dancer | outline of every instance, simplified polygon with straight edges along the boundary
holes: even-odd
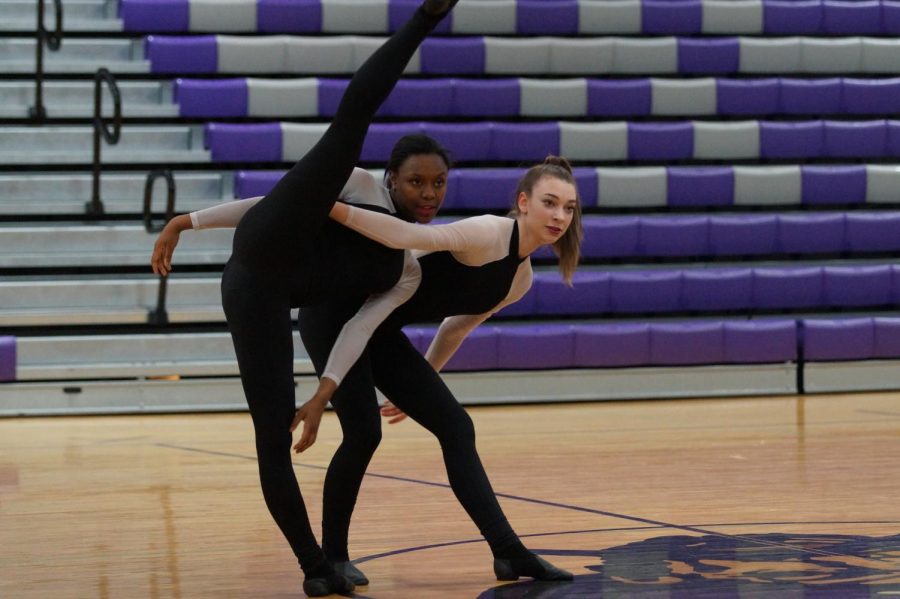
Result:
[[[454,6],[458,0],[426,0],[409,21],[395,33],[362,65],[349,84],[333,121],[319,142],[279,181],[271,192],[243,214],[234,236],[233,253],[224,270],[222,282],[223,305],[235,347],[242,383],[253,421],[261,483],[266,505],[291,547],[305,575],[303,589],[310,597],[352,591],[355,586],[329,563],[314,537],[290,458],[291,432],[289,428],[295,411],[290,307],[321,302],[333,297],[387,291],[399,278],[402,262],[388,254],[371,253],[353,263],[336,263],[328,252],[330,242],[345,241],[320,238],[329,211],[353,171],[371,120],[398,80],[411,57],[426,36]]]

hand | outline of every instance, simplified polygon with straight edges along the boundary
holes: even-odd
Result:
[[[300,453],[313,445],[316,439],[319,426],[327,401],[321,401],[321,399],[315,397],[298,409],[290,427],[291,433],[296,429],[300,422],[304,423],[303,430],[300,439],[293,447],[295,453]]]
[[[151,264],[154,274],[166,276],[172,271],[171,262],[174,251],[179,241],[181,231],[184,230],[184,217],[190,218],[189,215],[182,215],[173,219],[164,227],[156,241],[151,258]]]
[[[381,413],[383,417],[390,418],[387,423],[394,424],[400,422],[408,417],[406,414],[389,401],[386,401],[384,405],[381,409]]]

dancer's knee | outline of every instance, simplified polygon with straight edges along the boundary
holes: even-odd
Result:
[[[446,418],[441,421],[441,425],[438,430],[434,431],[442,447],[452,446],[471,445],[475,445],[475,430],[473,422],[468,414],[464,410],[460,409],[458,413],[454,414],[452,418]]]

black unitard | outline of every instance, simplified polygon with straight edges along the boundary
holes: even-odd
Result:
[[[390,93],[416,49],[441,18],[428,16],[421,9],[363,64],[351,80],[332,123],[319,142],[277,183],[273,190],[246,213],[236,229],[232,255],[225,268],[222,281],[223,306],[234,343],[243,387],[253,420],[261,484],[266,504],[306,573],[322,564],[324,556],[315,540],[291,462],[291,424],[295,411],[291,307],[318,303],[334,297],[356,297],[384,291],[396,283],[402,269],[402,252],[380,249],[356,235],[347,235],[328,220],[328,213],[358,161],[366,132],[375,112]]]
[[[370,460],[381,439],[381,423],[373,383],[398,407],[437,437],[441,446],[450,482],[454,492],[495,553],[519,540],[501,510],[476,450],[474,429],[470,418],[433,368],[400,330],[403,325],[459,314],[480,314],[490,311],[506,297],[521,261],[518,257],[518,228],[514,225],[508,255],[504,259],[477,267],[462,264],[446,251],[435,252],[419,258],[423,278],[414,296],[397,309],[379,328],[361,357],[347,373],[331,401],[341,422],[344,438],[329,467],[325,482],[323,513],[323,546],[331,560],[348,560],[347,539],[351,516],[362,480]],[[303,342],[319,374],[323,371],[331,349],[344,323],[356,313],[365,298],[356,298],[337,304],[302,307],[300,314],[300,329]]]

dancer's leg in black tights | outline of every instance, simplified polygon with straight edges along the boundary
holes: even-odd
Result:
[[[322,226],[329,211],[357,161],[369,123],[382,102],[387,97],[421,41],[440,20],[419,11],[362,65],[349,85],[332,124],[315,147],[281,179],[272,192],[247,212],[236,231],[233,254],[223,276],[223,304],[233,339],[245,393],[251,411],[257,441],[261,481],[266,502],[278,526],[283,531],[308,577],[322,566],[325,560],[309,527],[307,514],[290,461],[290,425],[295,407],[289,306],[298,299],[290,294],[292,276],[315,267],[303,261],[307,242]]]

